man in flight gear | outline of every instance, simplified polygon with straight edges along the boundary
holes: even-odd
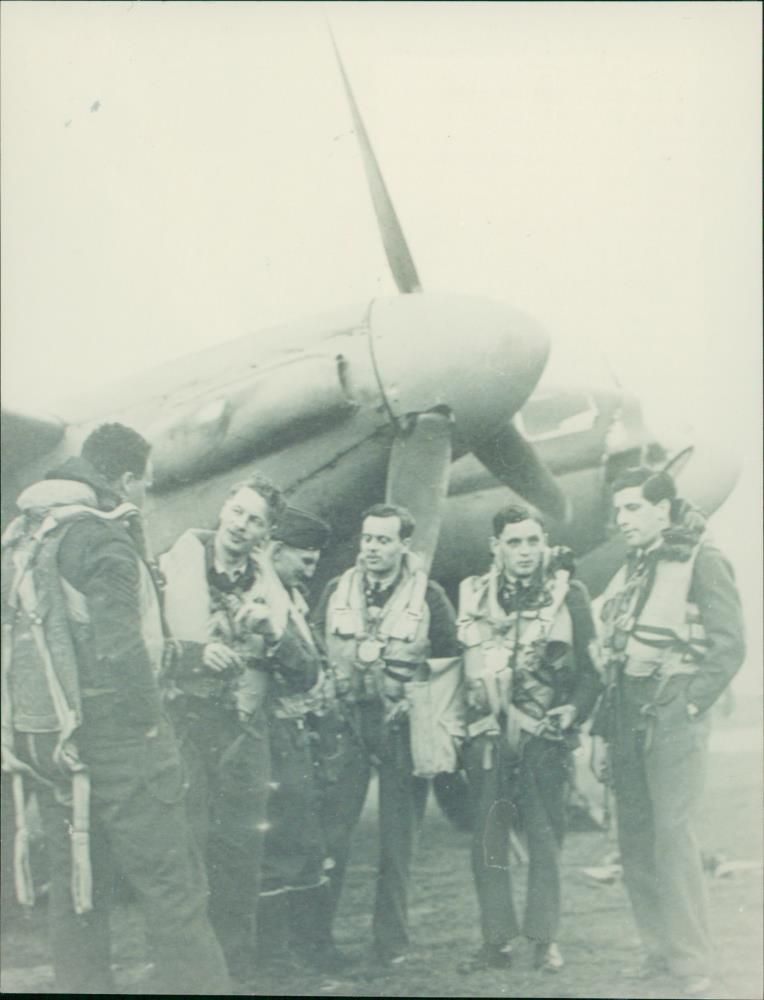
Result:
[[[379,504],[367,510],[363,518],[359,555],[356,564],[326,586],[316,617],[324,632],[330,668],[334,675],[337,694],[355,737],[345,750],[336,787],[337,812],[345,818],[348,835],[359,819],[374,765],[379,777],[380,854],[373,922],[376,955],[385,965],[403,962],[408,947],[407,889],[416,816],[415,798],[406,692],[408,683],[427,674],[427,659],[458,656],[454,612],[442,588],[428,578],[409,549],[415,521],[404,507]],[[333,900],[338,899],[347,859],[334,849],[335,866],[331,871]]]
[[[280,491],[263,476],[255,475],[233,487],[222,507],[217,531],[187,530],[161,559],[167,624],[182,648],[165,680],[168,702],[189,774],[188,812],[193,832],[206,860],[210,890],[209,913],[233,978],[243,983],[255,974],[255,918],[259,888],[270,778],[270,760],[267,716],[269,699],[287,690],[308,689],[316,680],[315,654],[308,648],[290,617],[284,591],[264,549],[286,506]]]
[[[612,485],[616,522],[630,550],[625,564],[608,585],[602,600],[603,650],[608,688],[591,731],[609,743],[609,769],[616,797],[619,842],[624,879],[645,951],[644,975],[672,973],[680,979],[684,994],[705,997],[712,985],[712,948],[701,856],[693,828],[704,784],[710,726],[710,710],[743,662],[745,651],[741,607],[730,564],[705,536],[705,518],[679,498],[671,475],[641,468],[627,471]]]
[[[156,971],[155,992],[191,994],[227,993],[230,989],[223,956],[207,919],[205,874],[186,822],[183,771],[172,728],[161,712],[158,678],[165,649],[158,597],[146,561],[139,511],[150,475],[149,444],[131,428],[109,423],[90,433],[80,454],[23,492],[17,502],[22,513],[4,535],[3,768],[35,790],[48,852],[50,877],[49,910],[51,948],[57,991],[73,994],[116,992],[110,962],[109,911],[114,883],[113,870],[128,883],[143,914]],[[16,797],[19,846],[23,847],[23,790]],[[21,889],[26,881],[23,856],[18,859]]]
[[[555,973],[564,965],[557,939],[560,916],[559,858],[564,834],[564,796],[571,751],[578,744],[576,729],[593,709],[601,683],[588,649],[595,633],[585,586],[572,579],[573,566],[569,550],[549,550],[541,520],[527,508],[512,505],[495,514],[491,544],[493,563],[487,574],[465,579],[459,589],[459,636],[464,648],[464,665],[467,694],[467,741],[463,755],[473,804],[472,868],[480,907],[483,946],[473,960],[460,967],[464,973],[512,964],[511,940],[520,933],[512,897],[509,863],[510,826],[519,820],[527,839],[529,868],[523,932],[534,944],[534,966]]]
[[[302,667],[284,675],[281,686],[267,702],[271,763],[271,792],[268,804],[268,822],[257,916],[258,950],[262,964],[274,968],[294,958],[313,965],[321,958],[315,943],[323,913],[321,901],[329,886],[324,870],[326,854],[320,814],[318,787],[306,714],[317,707],[322,693],[322,649],[308,622],[308,608],[302,588],[313,574],[330,534],[328,525],[317,517],[293,507],[288,507],[273,533],[268,552],[282,589],[280,598],[304,650],[301,655]],[[320,678],[307,693],[304,666],[309,668],[308,679]]]

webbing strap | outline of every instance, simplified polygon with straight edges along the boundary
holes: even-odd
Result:
[[[74,912],[82,915],[92,910],[92,873],[89,846],[90,779],[87,771],[78,771],[72,775],[73,819],[70,833],[71,841],[71,860],[72,874],[71,889]]]
[[[62,523],[85,514],[97,516],[104,520],[115,520],[137,510],[132,504],[123,504],[111,512],[103,512],[77,505],[63,508],[45,518],[32,537],[32,546],[15,563],[16,569],[10,590],[8,603],[15,609],[20,601],[30,621],[30,629],[43,665],[49,690],[59,724],[60,732],[53,754],[54,763],[72,773],[73,817],[71,832],[72,899],[75,912],[81,914],[92,911],[92,872],[89,849],[90,780],[84,765],[69,741],[78,724],[75,711],[69,706],[65,692],[56,673],[38,612],[38,601],[33,577],[28,571],[44,537]],[[3,768],[11,771],[17,824],[14,847],[14,871],[18,900],[24,905],[33,905],[34,891],[31,873],[23,787],[21,772],[26,771],[38,777],[33,770],[18,759],[13,752],[13,716],[8,681],[12,655],[13,624],[3,628],[2,684],[3,688],[2,727]]]
[[[45,669],[46,678],[60,728],[60,733],[53,754],[53,760],[59,766],[63,765],[71,770],[80,770],[85,766],[65,753],[66,744],[77,726],[76,714],[69,706],[62,686],[56,674],[41,623],[37,617],[27,608],[27,613],[30,617],[30,628]],[[34,590],[31,578],[28,582],[32,594]]]
[[[631,633],[631,637],[642,645],[661,650],[674,646],[696,657],[700,657],[708,648],[709,644],[707,640],[699,634],[693,636],[693,626],[688,626],[688,638],[681,637],[675,630],[666,627],[643,625],[636,625]],[[698,628],[698,633],[703,630]]]
[[[34,887],[31,872],[29,846],[29,835],[26,819],[25,797],[21,773],[15,772],[12,776],[12,784],[15,820],[14,855],[14,879],[17,898],[20,904],[27,907],[33,906],[35,900]]]

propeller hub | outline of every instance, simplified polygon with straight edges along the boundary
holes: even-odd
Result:
[[[457,450],[468,450],[473,439],[484,436],[488,428],[504,424],[525,402],[539,380],[548,358],[549,337],[523,313],[487,299],[425,293],[415,296],[375,300],[369,314],[370,342],[380,388],[392,416],[397,417],[439,409],[450,411],[455,419]]]

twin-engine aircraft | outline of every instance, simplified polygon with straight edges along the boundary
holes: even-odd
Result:
[[[332,526],[336,545],[322,562],[319,582],[350,563],[363,509],[382,498],[408,506],[417,520],[413,546],[453,594],[460,577],[485,568],[491,514],[513,495],[529,502],[547,518],[553,540],[570,544],[583,559],[580,573],[596,594],[616,567],[622,551],[607,532],[608,483],[618,469],[646,458],[675,467],[684,493],[709,513],[723,502],[738,476],[730,458],[707,450],[670,455],[644,425],[638,401],[617,387],[538,386],[551,348],[547,334],[530,318],[507,305],[478,298],[424,292],[338,52],[334,47],[386,256],[400,296],[372,300],[305,323],[248,335],[126,380],[63,408],[60,419],[4,411],[2,461],[5,520],[20,489],[77,450],[93,426],[114,419],[135,427],[153,443],[154,480],[145,515],[153,551],[162,552],[188,527],[212,526],[229,487],[256,469],[272,478],[294,503],[323,516]]]

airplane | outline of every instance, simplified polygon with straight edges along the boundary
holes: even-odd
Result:
[[[247,335],[130,378],[65,405],[59,418],[5,410],[2,415],[3,521],[13,514],[13,500],[22,488],[74,452],[95,425],[115,419],[139,429],[153,444],[154,483],[146,508],[147,534],[155,552],[164,551],[185,528],[212,525],[228,489],[255,468],[277,481],[291,501],[328,519],[336,541],[315,582],[319,585],[351,561],[360,515],[367,506],[385,497],[410,508],[418,520],[413,545],[452,593],[460,576],[480,570],[491,512],[513,495],[531,504],[548,518],[552,537],[590,555],[584,579],[598,589],[615,556],[606,532],[606,488],[613,469],[663,447],[644,425],[638,401],[619,387],[540,386],[550,350],[550,338],[530,317],[504,304],[480,298],[424,292],[335,41],[331,38],[386,256],[400,296],[378,298],[305,322]],[[690,498],[711,512],[733,487],[738,469],[725,453],[695,455],[683,473],[691,482]],[[602,546],[610,554],[603,571]]]
[[[424,292],[338,50],[331,38],[388,264],[400,295],[375,298],[307,321],[249,334],[129,378],[66,404],[58,417],[5,410],[2,414],[3,523],[15,514],[14,501],[21,489],[74,453],[93,427],[110,420],[134,426],[152,443],[153,485],[144,510],[148,540],[155,554],[166,550],[186,528],[212,527],[229,488],[257,469],[281,486],[290,502],[324,517],[332,527],[333,546],[320,562],[314,590],[353,561],[362,511],[382,499],[409,507],[417,521],[412,546],[453,598],[461,577],[486,570],[491,515],[511,499],[526,501],[544,516],[552,541],[569,545],[580,558],[577,571],[594,596],[601,591],[625,554],[608,525],[609,485],[619,469],[644,461],[676,471],[680,491],[710,515],[735,485],[739,467],[730,453],[696,441],[671,449],[646,427],[638,399],[617,384],[602,386],[543,380],[551,348],[549,335],[527,315],[505,304],[482,298]],[[466,826],[463,783],[443,775],[434,782],[436,798],[451,822]]]

